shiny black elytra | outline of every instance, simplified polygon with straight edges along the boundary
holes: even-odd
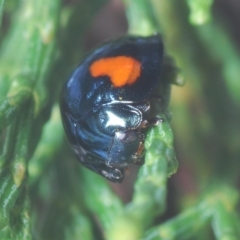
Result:
[[[162,105],[165,100],[161,93],[161,81],[160,76],[163,66],[163,45],[161,37],[158,35],[147,37],[123,37],[117,40],[108,42],[99,47],[89,54],[75,70],[63,88],[60,105],[63,124],[68,138],[80,162],[88,168],[100,174],[109,180],[115,182],[122,182],[128,164],[143,164],[144,160],[144,150],[145,128],[158,124],[159,120],[156,116],[162,110]]]

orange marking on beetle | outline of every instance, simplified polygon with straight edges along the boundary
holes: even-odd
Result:
[[[110,77],[110,79],[112,83],[115,87],[121,87],[127,84],[130,85],[136,82],[141,73],[141,63],[135,59],[131,57],[123,56],[119,56],[115,57],[112,57],[104,58],[97,60],[91,64],[90,68],[90,72],[93,77],[106,76]]]

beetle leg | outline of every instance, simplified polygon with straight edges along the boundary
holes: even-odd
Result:
[[[145,120],[142,122],[140,127],[142,128],[153,127],[151,126],[156,126],[162,122],[164,121],[164,119],[159,117],[155,117],[147,120]]]

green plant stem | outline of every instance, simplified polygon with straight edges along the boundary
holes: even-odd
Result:
[[[18,132],[19,128],[18,128],[19,126],[18,121],[15,121],[15,122],[11,124],[12,125],[8,127],[6,133],[5,143],[3,149],[3,153],[1,157],[0,158],[0,172],[2,173],[4,168],[8,166],[11,162],[12,160],[15,147],[16,143],[16,132]]]
[[[19,113],[20,107],[23,107],[24,105],[31,95],[31,91],[27,86],[24,90],[20,90],[19,93],[12,97],[8,97],[1,102],[0,107],[0,131],[15,119],[18,113]]]
[[[239,107],[240,105],[240,98],[239,94],[240,86],[240,82],[238,81],[240,72],[239,68],[240,62],[239,56],[239,52],[236,45],[232,39],[231,39],[230,35],[227,30],[218,23],[222,20],[218,19],[219,21],[214,20],[208,24],[197,28],[197,33],[199,38],[203,44],[209,54],[211,59],[221,65],[221,69],[220,70],[223,77],[224,82],[232,101]],[[216,37],[217,41],[210,37],[212,34]],[[221,49],[221,51],[218,50]]]
[[[163,119],[163,122],[149,131],[145,143],[146,154],[145,159],[145,163],[140,170],[138,179],[135,185],[135,189],[132,202],[130,204],[127,208],[130,213],[131,214],[136,217],[136,219],[140,220],[143,226],[147,226],[154,218],[157,215],[163,212],[165,208],[166,188],[167,177],[176,172],[178,164],[175,157],[175,153],[173,147],[173,135],[170,127],[166,117],[163,114],[159,116]],[[140,212],[139,209],[143,209]]]
[[[126,206],[124,214],[115,216],[115,224],[107,233],[107,239],[120,239],[119,235],[125,239],[140,239],[144,231],[152,222],[157,215],[161,214],[165,210],[166,194],[166,185],[168,176],[176,172],[178,164],[175,157],[175,153],[173,147],[173,135],[166,117],[163,113],[160,117],[164,120],[159,125],[149,130],[145,143],[146,153],[145,160],[145,164],[141,167],[137,181],[135,185],[135,189],[132,202]],[[120,234],[124,231],[124,235]]]
[[[159,32],[159,26],[157,21],[153,14],[153,10],[151,5],[148,1],[142,0],[134,1],[128,0],[124,0],[129,25],[128,32],[129,34],[146,36],[154,34],[158,32]]]
[[[239,220],[239,216],[237,216],[237,208],[239,201],[240,197],[239,192],[225,183],[221,185],[219,184],[213,185],[206,197],[206,201],[207,201],[209,205],[209,209],[212,209],[213,212],[212,217],[212,223],[213,229],[216,239],[220,239],[222,240],[227,239],[232,240],[236,240],[240,238]]]
[[[81,169],[82,181],[81,179],[84,195],[84,199],[88,209],[94,213],[100,220],[102,224],[104,229],[107,230],[111,229],[115,226],[115,222],[112,220],[117,216],[121,216],[124,210],[123,205],[116,195],[112,191],[106,181],[106,180],[94,173],[93,173],[86,169]]]
[[[209,21],[210,21],[211,17],[211,8],[214,1],[212,0],[187,0],[187,3],[190,9],[189,20],[189,22],[195,25],[199,25],[204,24]]]
[[[12,211],[10,223],[11,231],[11,237],[17,240],[31,240],[32,238],[31,231],[31,227],[29,213],[30,208],[29,205],[29,199],[24,195],[26,195],[25,192],[19,198],[16,203]]]
[[[236,215],[236,207],[239,197],[239,195],[237,191],[229,186],[225,185],[217,184],[218,185],[211,186],[201,198],[198,204],[192,207],[187,209],[174,218],[162,224],[147,231],[142,239],[147,240],[155,240],[159,239],[174,240],[183,240],[192,239],[196,234],[199,231],[205,226],[212,222],[213,228],[217,239],[238,239],[240,235],[239,234],[239,220]]]
[[[46,76],[51,66],[55,41],[56,30],[58,25],[59,7],[59,1],[44,1],[22,1],[22,6],[18,13],[14,17],[14,24],[5,38],[0,50],[0,68],[1,72],[0,77],[0,86],[4,85],[4,90],[1,97],[3,99],[0,108],[2,110],[0,116],[0,129],[2,129],[12,122],[23,103],[27,101],[32,94],[35,100],[35,114],[39,111],[46,102],[46,93],[40,90],[44,87],[43,80]],[[36,86],[35,91],[32,89]]]
[[[224,239],[233,240],[238,240],[240,237],[240,228],[239,230],[240,223],[239,218],[236,214],[236,209],[229,208],[229,206],[224,206],[221,202],[215,205],[215,210],[212,223],[214,232],[215,235],[217,240],[226,240]]]
[[[156,227],[146,232],[143,238],[145,240],[155,240],[159,239],[172,240],[176,239],[177,240],[184,240],[191,239],[196,233],[198,231],[209,222],[210,218],[210,212],[206,212],[206,203],[202,203],[197,206],[192,207],[186,210],[182,213],[173,219],[166,222],[158,227]]]
[[[17,121],[18,121],[18,125],[19,133],[16,137],[16,144],[13,150],[11,164],[5,168],[0,176],[2,180],[0,186],[1,191],[0,200],[0,204],[1,208],[0,213],[0,228],[4,227],[9,223],[10,212],[16,201],[21,192],[24,180],[25,180],[26,174],[27,169],[26,168],[29,157],[29,141],[31,132],[33,115],[33,107],[30,107],[30,109],[26,108],[22,113],[20,117]],[[7,152],[6,156],[10,154]]]
[[[59,5],[59,1],[47,1],[22,1],[22,7],[18,13],[14,16],[15,23],[10,30],[3,43],[0,50],[0,59],[1,67],[0,83],[7,80],[9,81],[8,85],[2,93],[3,102],[1,108],[1,129],[11,123],[15,117],[15,122],[18,126],[15,133],[16,141],[8,142],[2,160],[5,167],[2,171],[1,176],[1,194],[0,198],[1,206],[0,220],[1,229],[8,224],[11,214],[10,214],[23,189],[27,170],[27,163],[32,153],[31,136],[34,140],[38,138],[32,131],[34,111],[36,116],[46,101],[46,94],[38,95],[39,89],[38,84],[44,80],[51,66],[50,64],[53,53],[54,41],[54,37],[57,27],[57,20]],[[26,101],[31,100],[30,96],[32,96],[35,104],[27,104]],[[38,128],[41,132],[41,127],[39,124]],[[12,149],[12,152],[5,152]],[[44,20],[40,19],[44,16]]]

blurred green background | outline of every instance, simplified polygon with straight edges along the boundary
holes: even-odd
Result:
[[[240,240],[239,190],[240,184],[240,30],[240,0],[79,0],[17,0],[0,0],[1,25],[0,40],[0,139],[1,145],[0,168],[0,240],[31,239],[69,239],[152,240],[158,239],[171,240],[199,239]],[[185,82],[183,87],[173,86],[169,110],[172,116],[170,123],[167,121],[159,127],[150,130],[146,142],[146,164],[140,168],[131,165],[130,172],[122,184],[111,184],[99,176],[83,168],[76,160],[63,132],[58,106],[61,87],[86,52],[104,41],[128,34],[148,36],[157,32],[163,35],[166,55],[170,55],[176,63],[178,71],[177,83]],[[169,178],[170,164],[174,166],[172,170],[176,170],[175,153],[179,164],[177,172]],[[175,74],[176,70],[170,69],[169,74]]]

